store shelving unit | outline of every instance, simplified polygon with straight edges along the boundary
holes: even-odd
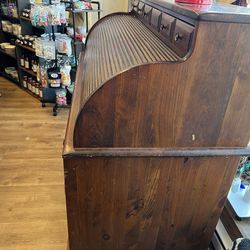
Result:
[[[100,2],[98,1],[87,1],[90,2],[93,7],[94,4],[96,8],[94,9],[86,9],[82,10],[78,9],[75,9],[74,2],[72,1],[62,0],[60,1],[69,5],[67,9],[67,10],[72,13],[72,18],[73,24],[72,22],[73,34],[73,40],[72,45],[73,43],[74,56],[75,54],[76,68],[77,66],[77,65],[79,53],[84,47],[84,46],[83,42],[76,39],[76,14],[84,13],[85,14],[86,26],[86,33],[88,33],[89,29],[89,13],[97,13],[98,17],[98,21],[100,19],[100,15],[102,11],[100,8]]]
[[[33,53],[35,53],[35,49],[32,48],[24,45],[18,44],[16,44],[16,46],[29,51]]]
[[[0,50],[0,54],[3,54],[14,59],[16,59],[16,54],[11,54],[6,52],[5,50],[1,49]]]
[[[0,49],[0,55],[4,57],[4,62],[0,68],[0,74],[4,77],[10,80],[18,85],[25,91],[34,97],[42,102],[42,106],[44,106],[48,99],[48,102],[55,102],[55,89],[50,90],[45,90],[44,93],[45,97],[47,96],[48,98],[41,99],[30,91],[22,86],[23,79],[25,75],[35,78],[36,77],[36,73],[29,69],[24,68],[20,64],[20,58],[23,53],[28,54],[35,56],[35,50],[32,48],[24,45],[16,44],[12,41],[15,41],[17,37],[14,34],[0,30],[0,42],[11,42],[16,45],[15,55],[6,53],[6,51]],[[73,1],[61,0],[61,2],[67,4],[67,11],[71,12],[72,18],[72,26],[73,30],[72,45],[73,52],[75,59],[75,67],[72,67],[71,74],[71,78],[74,80],[76,74],[78,59],[80,52],[84,47],[83,41],[77,40],[76,31],[76,16],[80,13],[84,13],[86,22],[85,24],[87,33],[89,30],[89,13],[97,13],[99,21],[101,11],[100,7],[100,3],[97,1],[90,1],[94,9],[89,9],[83,10],[75,9]],[[28,18],[22,16],[22,10],[30,8],[30,0],[15,0],[16,2],[18,17],[12,17],[2,13],[0,13],[0,20],[7,20],[13,23],[17,23],[21,25],[22,29],[22,35],[40,35],[44,33],[52,33],[57,32],[57,27],[52,26],[46,27],[36,27],[32,26],[31,20]],[[4,71],[4,68],[11,66],[17,68],[19,80],[14,79]],[[57,114],[57,110],[61,107],[55,105],[53,111],[54,114]],[[62,29],[66,30],[64,25]]]

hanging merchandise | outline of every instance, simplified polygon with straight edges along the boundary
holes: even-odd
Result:
[[[35,46],[36,56],[49,60],[55,60],[56,58],[56,50],[55,43],[54,41],[50,41],[46,39],[40,38],[39,38],[35,40]]]
[[[49,87],[48,84],[48,80],[47,71],[49,68],[53,68],[54,67],[54,63],[51,61],[46,60],[42,59],[39,59],[39,63],[37,67],[37,82],[38,80],[41,84],[43,88],[45,88]]]
[[[61,4],[57,4],[55,5],[32,5],[30,14],[31,22],[33,26],[49,26],[65,24],[66,22],[66,17],[65,6]]]
[[[48,78],[48,83],[52,88],[56,88],[61,86],[61,75],[60,68],[58,67],[53,67],[55,68],[50,68],[47,70]]]
[[[39,71],[37,75],[38,75],[38,80],[41,84],[43,88],[44,88],[48,87],[47,74],[47,69],[43,68],[44,67],[39,67]]]
[[[52,1],[48,0],[30,0],[30,3],[33,4],[51,4],[49,3],[54,4],[59,4],[60,2],[60,0],[50,0]]]
[[[85,9],[90,10],[92,9],[91,3],[89,2],[81,1],[78,1],[74,2],[74,8],[80,10],[87,10]]]
[[[61,82],[63,86],[69,86],[71,83],[70,70],[71,72],[71,66],[66,65],[60,68],[62,69],[60,69],[61,75]]]
[[[57,49],[59,53],[66,54],[69,56],[72,54],[72,48],[71,41],[72,43],[71,37],[70,39],[67,35],[61,34],[56,36],[56,49]]]
[[[55,51],[57,50],[59,53],[66,54],[69,56],[72,55],[72,51],[71,38],[64,34],[57,34],[59,33],[55,34],[55,42],[50,40],[52,35],[48,34],[43,35],[42,37],[35,40],[35,44],[36,56],[46,59],[50,60],[54,60],[56,59],[56,55]]]
[[[66,89],[58,89],[60,90],[56,90],[56,101],[57,105],[62,106],[66,106],[67,104],[67,96],[66,98],[67,93]]]

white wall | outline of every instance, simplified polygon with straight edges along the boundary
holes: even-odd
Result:
[[[115,12],[123,11],[127,11],[128,9],[128,0],[99,0],[101,5],[101,7],[103,11],[102,16]]]
[[[101,17],[105,16],[106,15],[116,12],[127,12],[128,10],[128,2],[129,4],[130,0],[99,0],[102,12],[101,13]],[[96,13],[92,13],[90,17],[90,23],[93,24],[95,23],[97,19],[97,15]]]

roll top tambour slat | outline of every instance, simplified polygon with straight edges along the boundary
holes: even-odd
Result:
[[[180,60],[180,57],[172,50],[140,21],[135,16],[123,14],[116,14],[106,18],[98,25],[94,29],[89,36],[86,48],[86,52],[84,62],[84,86],[84,90],[82,94],[82,101],[86,100],[96,89],[109,79],[129,68],[144,64],[158,62],[176,62]]]

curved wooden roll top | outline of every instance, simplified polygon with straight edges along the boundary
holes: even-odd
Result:
[[[76,85],[66,138],[66,144],[70,150],[74,148],[131,147],[156,147],[160,148],[173,147],[241,147],[246,145],[250,136],[250,131],[246,127],[247,120],[234,111],[237,100],[246,90],[244,75],[248,72],[248,59],[245,55],[249,53],[247,44],[249,27],[245,24],[222,22],[200,21],[199,13],[168,3],[170,7],[165,9],[148,1],[135,1],[132,12],[128,14],[124,13],[113,14],[104,18],[94,26],[88,36],[85,53],[81,58],[77,76]],[[240,122],[237,128],[232,127],[232,115]],[[244,106],[244,111],[248,105],[246,97]],[[181,16],[184,10],[187,15]],[[223,18],[218,13],[217,17]],[[178,11],[174,13],[176,7]],[[205,16],[205,12],[200,15]]]
[[[136,0],[130,14],[114,14],[104,18],[94,26],[88,36],[85,53],[81,55],[66,135],[64,151],[64,166],[70,250],[101,249],[109,250],[124,249],[175,249],[198,250],[207,249],[213,234],[236,171],[239,155],[250,155],[250,149],[246,147],[250,137],[250,76],[249,72],[250,58],[250,10],[232,9],[212,6],[208,12],[193,10],[165,0]]]
[[[168,61],[171,62],[177,62],[181,58],[162,41],[156,36],[139,20],[134,15],[118,14],[107,17],[94,28],[89,37],[87,42],[86,51],[83,63],[84,67],[84,88],[82,94],[82,103],[97,89],[108,80],[120,73],[133,67],[143,64]]]

